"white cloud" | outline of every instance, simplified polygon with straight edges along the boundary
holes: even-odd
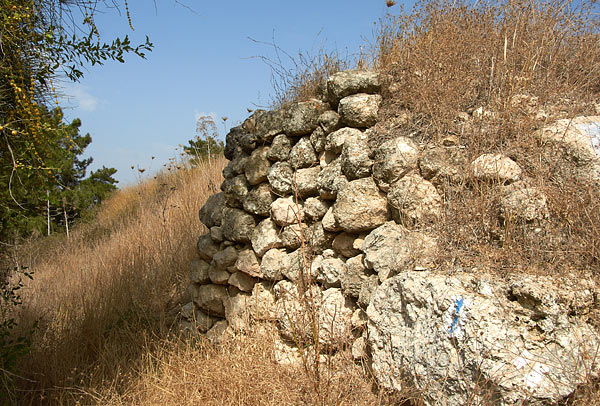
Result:
[[[95,111],[100,103],[99,99],[90,93],[89,89],[85,86],[78,83],[66,85],[64,91],[66,100],[70,103],[74,103],[76,108],[77,106],[84,111],[89,112]]]

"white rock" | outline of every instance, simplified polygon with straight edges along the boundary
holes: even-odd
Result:
[[[482,401],[474,388],[484,383],[483,389],[491,389],[495,405],[534,404],[545,402],[553,405],[574,391],[577,385],[598,374],[598,367],[600,339],[592,327],[580,319],[570,316],[569,302],[570,290],[562,290],[551,278],[522,276],[509,283],[478,275],[461,273],[450,275],[415,271],[405,272],[385,281],[375,292],[367,309],[369,338],[375,376],[383,386],[401,391],[405,384],[423,391],[422,401],[427,405],[443,405],[455,406]]]
[[[365,239],[364,245],[365,261],[366,266],[378,273],[380,282],[397,273],[414,270],[417,266],[428,270],[432,265],[437,251],[437,245],[434,239],[422,231],[411,231],[392,221],[386,223],[372,231]]]
[[[378,112],[383,98],[377,94],[373,95],[360,93],[342,98],[339,103],[338,110],[342,122],[350,126],[360,128],[364,128],[372,126],[377,123]]]
[[[260,257],[264,255],[269,250],[273,248],[279,248],[283,246],[283,244],[279,236],[280,228],[270,219],[263,219],[253,231],[251,241],[254,252]]]
[[[372,178],[364,178],[356,180],[350,182],[341,188],[336,201],[333,206],[333,214],[337,223],[345,231],[352,233],[369,230],[374,228],[386,222],[388,218],[387,199],[379,190]]]
[[[514,182],[520,179],[522,171],[518,164],[508,157],[501,154],[483,154],[474,161],[471,165],[471,169],[473,176],[477,179],[485,181],[504,183]]]
[[[271,206],[271,219],[277,224],[281,226],[286,226],[290,224],[297,223],[299,219],[302,219],[302,205],[295,203],[292,197],[286,198],[279,198],[274,201]]]

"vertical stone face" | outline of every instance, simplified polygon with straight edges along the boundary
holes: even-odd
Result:
[[[246,243],[250,242],[251,236],[256,224],[253,216],[241,210],[233,208],[225,208],[223,212],[223,233],[226,239],[236,242]]]
[[[245,171],[245,175],[250,185],[256,185],[263,182],[267,180],[267,175],[271,164],[267,158],[269,147],[260,147],[252,152],[252,153],[246,164]]]
[[[212,195],[208,198],[206,202],[202,207],[199,212],[199,217],[201,222],[208,228],[221,225],[223,215],[222,214],[225,204],[225,197],[223,192]]]
[[[374,156],[373,177],[383,192],[388,192],[390,184],[400,179],[411,171],[416,170],[419,154],[419,150],[417,145],[410,139],[403,137],[397,137],[397,138],[387,141],[374,151]]]
[[[312,144],[309,137],[303,137],[293,146],[290,152],[289,159],[290,164],[293,169],[297,169],[310,167],[318,163],[318,159],[316,153]]]
[[[319,117],[323,112],[329,109],[329,105],[319,100],[314,99],[304,102],[293,103],[288,109],[287,107],[283,129],[285,133],[291,136],[300,136],[309,134],[317,128]]]
[[[343,98],[350,95],[360,93],[375,93],[379,91],[381,86],[379,76],[377,73],[373,72],[354,70],[337,72],[329,78],[326,85],[328,100],[335,106]]]
[[[587,288],[570,286],[568,294],[538,278],[491,282],[481,277],[481,272],[463,273],[451,267],[433,232],[435,222],[445,221],[444,200],[459,185],[489,187],[500,193],[494,204],[499,224],[519,221],[521,226],[544,231],[544,222],[550,218],[549,200],[514,161],[503,155],[483,152],[474,162],[458,134],[439,140],[396,136],[412,119],[410,110],[375,127],[381,102],[379,76],[373,72],[349,71],[332,74],[320,89],[323,99],[298,102],[276,111],[258,111],[227,135],[226,157],[231,161],[224,170],[223,192],[210,197],[199,211],[200,220],[211,230],[198,240],[198,258],[191,263],[189,293],[193,302],[184,305],[182,325],[202,331],[212,338],[225,331],[249,329],[257,319],[275,320],[282,337],[306,345],[315,344],[314,328],[317,321],[321,348],[327,351],[352,346],[353,357],[371,363],[381,385],[398,389],[404,379],[423,391],[424,403],[458,405],[473,399],[474,378],[487,381],[501,405],[524,403],[528,395],[552,404],[568,395],[581,380],[577,367],[594,373],[600,339],[577,309],[591,307],[597,294],[593,281]],[[598,117],[561,122],[541,130],[540,141],[582,171],[600,173]],[[567,379],[557,374],[556,362],[576,372]],[[593,351],[586,352],[574,344],[589,343]],[[380,146],[373,137],[387,139]],[[458,342],[461,357],[455,356]]]
[[[365,128],[373,126],[377,121],[378,112],[382,101],[381,95],[357,94],[343,98],[339,103],[338,112],[340,115],[342,122],[350,126],[360,128]]]
[[[384,194],[381,193],[375,183],[371,178],[364,178],[349,182],[345,186],[340,189],[337,199],[333,207],[333,214],[338,225],[345,231],[353,233],[369,230],[374,228],[386,222],[388,218],[387,200]]]

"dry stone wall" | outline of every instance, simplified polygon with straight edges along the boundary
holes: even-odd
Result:
[[[447,404],[463,404],[483,378],[501,405],[533,398],[552,401],[569,394],[597,362],[595,355],[582,362],[581,336],[590,349],[600,347],[600,341],[592,328],[573,318],[574,309],[563,304],[593,300],[591,287],[577,288],[578,296],[554,287],[552,281],[514,280],[509,283],[460,274],[452,276],[436,273],[433,260],[438,249],[436,238],[423,227],[444,217],[444,204],[439,188],[442,183],[461,183],[470,180],[504,184],[499,216],[520,217],[528,222],[544,221],[549,216],[544,193],[529,185],[518,164],[505,155],[489,153],[468,163],[459,142],[451,136],[440,145],[424,146],[405,136],[388,140],[372,151],[369,146],[382,101],[378,74],[364,71],[346,71],[330,76],[319,97],[272,111],[258,111],[227,135],[225,157],[231,161],[223,171],[222,193],[211,196],[198,214],[209,231],[198,239],[198,259],[191,264],[189,294],[192,301],[183,308],[184,326],[214,335],[227,329],[244,330],[260,319],[277,323],[282,339],[278,349],[278,360],[288,363],[294,356],[294,342],[318,342],[328,351],[350,344],[354,358],[373,361],[373,370],[382,385],[397,389],[407,381],[429,392],[425,397],[427,405],[445,398]],[[567,138],[559,127],[545,129],[541,134],[552,148],[561,148],[572,154],[585,153],[583,162],[599,174],[600,160],[577,126]],[[549,373],[551,356],[559,357],[574,371],[568,380]],[[315,337],[311,314],[317,314],[319,337]],[[578,360],[568,362],[569,350]]]

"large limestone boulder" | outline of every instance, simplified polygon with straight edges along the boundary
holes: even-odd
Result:
[[[360,292],[363,286],[368,280],[371,273],[364,264],[364,254],[361,254],[351,258],[346,261],[346,272],[342,275],[341,282],[342,291],[346,295],[357,299],[360,295]]]
[[[243,206],[244,210],[250,213],[265,217],[269,216],[270,211],[270,207],[274,199],[270,186],[266,183],[261,183],[261,184],[251,189],[243,200]]]
[[[335,199],[339,190],[349,182],[342,172],[341,159],[336,159],[331,162],[320,171],[317,180],[317,185],[320,197],[325,200],[331,200]]]
[[[374,72],[357,70],[348,70],[346,71],[339,72],[330,76],[326,83],[328,99],[332,105],[337,105],[340,99],[341,99],[352,94],[361,93],[375,93],[379,91],[381,86],[378,74]]]
[[[250,186],[247,181],[245,175],[239,175],[232,178],[226,180],[222,183],[221,187],[222,191],[223,189],[225,201],[227,206],[232,207],[242,207],[244,199],[245,199],[249,191]]]
[[[267,175],[267,178],[272,190],[275,194],[283,196],[291,193],[293,185],[293,177],[294,173],[289,163],[285,162],[277,162],[272,165]]]
[[[228,296],[226,287],[222,285],[206,284],[207,285],[195,286],[191,294],[193,300],[197,305],[201,309],[209,315],[214,316],[224,317],[225,315],[224,301]]]
[[[226,136],[226,143],[224,151],[224,156],[229,160],[233,160],[238,147],[238,139],[245,131],[241,126],[237,126],[230,129],[230,130]]]
[[[216,285],[227,285],[229,279],[231,275],[228,271],[217,266],[213,262],[208,270],[208,274],[209,276],[210,282]]]
[[[367,137],[364,133],[357,129],[348,127],[345,127],[329,134],[326,139],[325,144],[325,150],[333,155],[337,155],[341,153],[344,146],[347,138],[351,138],[358,139],[366,141]]]
[[[223,215],[222,212],[225,205],[225,197],[223,192],[221,192],[210,196],[202,207],[199,212],[199,217],[201,222],[208,228],[221,225]]]
[[[280,237],[283,243],[283,246],[289,250],[294,250],[300,248],[302,240],[301,239],[301,230],[306,239],[306,225],[302,223],[295,223],[287,226],[283,228],[282,232],[280,233]]]
[[[272,161],[284,161],[288,159],[292,146],[292,142],[290,138],[284,134],[280,134],[275,136],[273,140],[270,148],[267,154],[267,158]]]
[[[528,186],[524,181],[519,181],[502,188],[502,195],[499,202],[501,218],[506,222],[510,222],[517,220],[528,222],[541,221],[549,218],[549,212],[547,206],[547,199],[544,193],[539,188]]]
[[[348,180],[353,180],[365,177],[370,176],[373,162],[370,158],[370,149],[366,140],[362,133],[360,137],[346,137],[344,143],[341,155],[341,163],[342,171]]]
[[[310,167],[316,165],[318,162],[318,158],[309,137],[302,137],[292,148],[289,155],[289,162],[292,168],[297,169]]]
[[[391,220],[377,228],[367,235],[364,241],[363,248],[365,255],[365,265],[377,273],[381,282],[400,272],[430,268],[437,252],[437,245],[434,239],[422,231],[411,231]]]
[[[229,162],[222,172],[224,178],[229,179],[234,177],[238,175],[244,175],[245,166],[249,156],[245,152],[241,151],[236,152],[233,159]]]
[[[340,100],[338,110],[342,122],[350,126],[360,128],[365,128],[370,127],[376,124],[379,108],[383,98],[377,94],[367,94],[361,93],[348,96]]]
[[[301,198],[305,198],[311,196],[316,196],[318,193],[318,185],[317,183],[321,168],[318,166],[315,167],[302,169],[297,170],[295,174],[295,187],[297,190],[298,194]]]
[[[338,258],[325,258],[321,260],[316,268],[316,280],[324,286],[328,288],[333,287],[341,288],[341,281],[347,271],[346,265],[342,259]]]
[[[483,276],[463,273],[447,275],[430,272],[408,271],[387,280],[377,288],[367,309],[370,346],[375,376],[383,386],[399,390],[405,387],[414,387],[423,391],[422,399],[425,405],[441,405],[457,406],[492,399],[494,405],[537,404],[555,404],[573,392],[577,385],[598,374],[600,338],[592,327],[573,315],[581,302],[592,303],[594,294],[589,288],[537,276],[518,276],[508,283]]]
[[[235,268],[239,271],[244,273],[250,276],[255,277],[261,278],[263,276],[260,267],[260,263],[255,253],[252,249],[245,249],[239,252],[238,257],[235,264]]]
[[[207,261],[200,259],[191,262],[190,267],[190,274],[189,274],[191,282],[201,284],[206,284],[209,280],[208,270],[210,265]]]
[[[228,280],[228,284],[235,287],[243,292],[249,292],[253,290],[254,286],[258,280],[242,272],[235,272],[231,274]]]
[[[387,192],[391,184],[398,180],[417,167],[419,152],[418,146],[411,140],[405,137],[399,137],[385,142],[375,150],[374,155],[373,176],[378,185],[383,191]]]
[[[214,242],[210,236],[210,234],[206,234],[199,237],[197,244],[197,251],[200,258],[209,262],[211,261],[213,257],[219,250],[219,246],[216,244]]]
[[[272,281],[279,281],[283,279],[283,271],[289,267],[287,252],[283,249],[271,249],[263,255],[260,266],[260,270],[263,278]]]
[[[256,185],[263,182],[267,180],[267,175],[269,171],[271,164],[267,158],[269,147],[261,147],[256,149],[251,153],[250,157],[247,161],[245,169],[245,175],[250,185]]]
[[[332,110],[328,110],[319,116],[318,121],[320,130],[321,128],[323,132],[326,135],[338,129],[341,124],[341,122],[339,114]]]
[[[303,216],[302,204],[298,203],[297,205],[292,197],[282,198],[275,199],[271,206],[271,219],[277,224],[281,226],[286,226],[298,222]]]
[[[286,109],[283,129],[286,134],[290,136],[299,136],[309,134],[317,128],[319,116],[329,108],[328,104],[316,99],[313,99],[308,101],[295,103]]]
[[[471,165],[471,170],[474,178],[479,180],[504,184],[515,182],[521,178],[522,171],[518,164],[508,157],[502,154],[483,154],[473,161]]]
[[[230,246],[216,253],[213,257],[212,265],[217,268],[224,270],[234,265],[238,258],[238,252],[236,248],[232,246]]]
[[[255,117],[254,126],[254,132],[260,141],[267,142],[271,142],[275,136],[283,131],[285,120],[285,110],[272,110],[270,111],[261,111],[253,115]]]
[[[281,248],[283,244],[279,236],[280,229],[274,221],[268,218],[260,222],[253,231],[252,234],[251,241],[253,249],[258,256],[261,257],[269,250],[273,248]]]
[[[321,199],[321,198],[310,197],[304,201],[303,210],[305,216],[307,220],[312,221],[317,221],[321,220],[330,207],[330,203]]]
[[[245,243],[249,243],[256,224],[253,216],[241,210],[233,208],[228,208],[226,207],[223,212],[223,221],[222,225],[224,237],[230,241]]]
[[[320,253],[327,249],[331,248],[335,235],[334,234],[325,230],[323,226],[322,222],[316,222],[307,227],[305,234],[306,241],[308,246],[307,248],[313,253]]]
[[[343,230],[351,233],[355,233],[372,229],[386,222],[388,218],[387,200],[384,194],[380,192],[375,183],[371,178],[364,178],[349,182],[339,190],[336,202],[333,206],[333,214],[337,223]]]
[[[324,230],[332,232],[337,232],[342,231],[342,229],[337,222],[334,215],[333,214],[333,206],[331,206],[327,211],[323,217],[322,222],[322,223]]]
[[[302,281],[307,279],[308,275],[308,260],[304,254],[301,248],[300,248],[288,254],[284,262],[286,266],[282,271],[283,276],[284,276],[289,280],[293,282],[297,282]]]
[[[392,216],[397,222],[408,225],[420,224],[436,220],[442,215],[442,199],[434,185],[417,174],[412,173],[393,183],[388,192],[387,198],[392,210]]]
[[[330,288],[323,291],[319,309],[319,342],[329,348],[339,348],[348,343],[352,336],[351,332],[352,328],[351,320],[354,310],[351,301],[344,297],[340,289],[336,288]]]

